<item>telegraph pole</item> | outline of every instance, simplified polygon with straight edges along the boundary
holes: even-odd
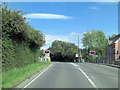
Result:
[[[80,54],[79,43],[79,34],[78,36],[78,60],[80,63]]]
[[[73,35],[78,36],[78,60],[80,63],[80,59],[83,59],[80,57],[81,51],[79,47],[80,43],[79,42],[80,39],[79,39],[81,35],[84,35],[82,34],[75,34]]]

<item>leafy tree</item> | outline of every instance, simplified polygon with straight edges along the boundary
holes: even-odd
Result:
[[[115,34],[111,35],[113,36],[108,36],[109,39],[111,39],[115,37],[117,35]]]
[[[62,41],[55,40],[52,44],[52,46],[48,49],[51,50],[51,57],[53,61],[73,61],[75,58],[75,54],[78,53],[78,47],[74,45],[76,44]]]
[[[97,54],[99,59],[104,57],[105,59],[105,49],[107,42],[106,38],[103,32],[100,30],[95,31],[95,30],[90,31],[92,32],[87,31],[84,35],[84,37],[82,39],[83,46],[86,48],[84,49],[83,50],[82,56],[86,59],[90,59],[88,60],[93,59],[93,57],[89,55],[89,51],[92,50],[90,51],[95,50],[96,51],[96,55]]]
[[[98,56],[99,60],[101,58],[105,58],[106,48],[107,41],[105,36],[103,32],[98,30],[97,29],[96,36],[97,36],[96,39],[96,53],[99,57]]]

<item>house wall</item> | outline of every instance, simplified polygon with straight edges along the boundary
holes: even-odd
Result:
[[[119,39],[118,45],[119,57],[120,60],[120,41]]]
[[[119,59],[120,61],[120,38],[113,44],[107,45],[106,48],[106,57],[107,61],[111,64],[115,64],[119,63],[115,60]],[[119,51],[119,55],[115,54],[118,52],[116,51]]]
[[[117,53],[118,49],[118,43],[115,43],[115,53]],[[115,60],[117,60],[117,54],[115,54]]]
[[[119,59],[117,55],[117,54],[115,56],[115,60],[120,59],[120,38],[119,40],[116,44],[115,42],[115,54],[116,52],[117,53],[118,50],[119,52]]]
[[[114,55],[115,51],[115,44],[110,44],[112,45],[108,45],[106,48],[106,57],[109,62],[109,63],[113,63],[113,62],[115,59],[115,53]]]

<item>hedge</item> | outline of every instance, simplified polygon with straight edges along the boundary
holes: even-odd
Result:
[[[7,71],[15,67],[19,68],[20,67],[25,66],[25,65],[34,63],[38,61],[39,53],[40,50],[39,50],[43,43],[45,43],[45,40],[41,31],[40,30],[36,30],[27,23],[26,22],[26,18],[22,16],[26,13],[24,13],[21,11],[17,10],[11,11],[11,9],[8,9],[7,5],[4,3],[2,6],[2,38],[2,63],[3,71]]]

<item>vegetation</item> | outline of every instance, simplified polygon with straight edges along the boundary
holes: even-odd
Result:
[[[40,52],[39,55],[41,57],[45,56],[44,55],[43,50],[38,51]]]
[[[115,37],[117,35],[115,34],[111,35],[113,36],[108,36],[109,39],[111,39]]]
[[[42,32],[41,32],[38,30],[36,30],[33,28],[27,23],[26,22],[26,18],[22,16],[26,13],[24,13],[21,11],[17,10],[11,11],[11,9],[8,9],[7,5],[4,3],[2,6],[2,37],[3,35],[2,42],[2,63],[3,71],[7,71],[15,67],[19,68],[20,67],[37,62],[38,61],[39,53],[40,53],[39,50],[43,43],[45,43],[45,41]]]
[[[47,65],[51,63],[47,62],[38,62],[39,59],[38,59],[41,54],[40,52],[40,48],[45,42],[45,40],[42,33],[38,30],[36,30],[33,28],[27,23],[26,22],[26,18],[22,16],[26,13],[21,12],[23,11],[15,10],[11,11],[11,9],[8,9],[7,5],[4,3],[2,6],[2,43],[2,88],[9,88],[13,87],[24,80],[25,79],[29,77],[33,74],[39,71]]]
[[[50,62],[39,62],[32,64],[24,66],[26,67],[15,68],[11,70],[10,70],[7,72],[3,72],[2,75],[3,79],[2,77],[2,87],[5,88],[10,88],[14,87],[18,84],[20,83],[27,78],[31,77],[34,73],[39,72],[41,69],[50,64]]]
[[[82,56],[85,58],[83,59],[89,60],[94,58],[90,55],[89,54],[90,49],[92,51],[96,51],[96,55],[98,55],[98,59],[106,58],[105,57],[106,50],[105,47],[106,49],[107,40],[104,34],[101,30],[97,30],[97,31],[92,30],[91,32],[87,31],[84,35],[84,37],[82,39],[83,46],[86,48],[83,49]]]
[[[62,41],[55,40],[52,44],[52,45],[49,49],[51,52],[51,60],[54,61],[67,61],[65,62],[69,61],[72,62],[70,61],[74,61],[75,57],[75,54],[78,53],[78,47],[74,45],[76,44]]]

